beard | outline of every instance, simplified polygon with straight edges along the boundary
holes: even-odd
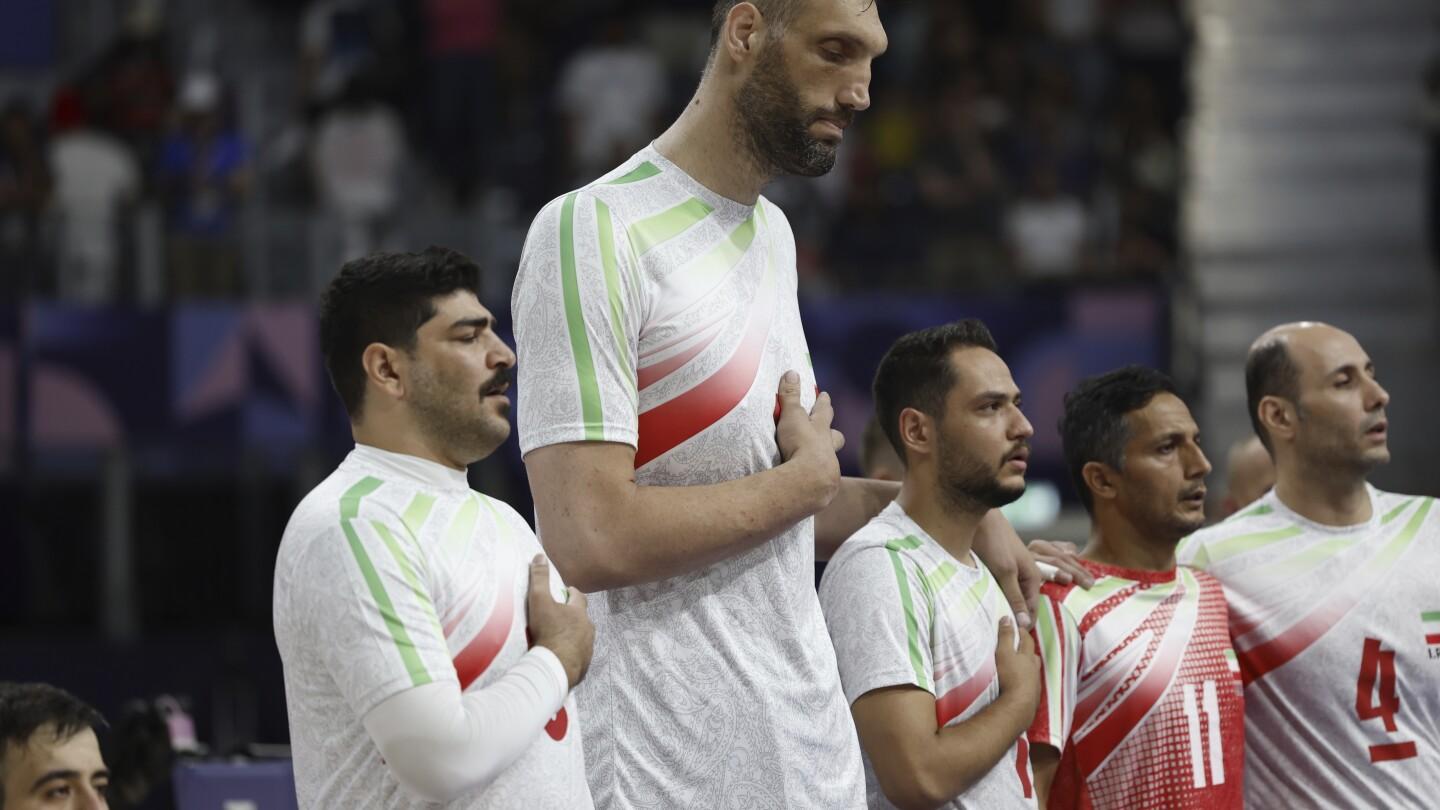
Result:
[[[508,438],[511,429],[507,418],[480,409],[485,408],[479,390],[468,390],[425,364],[416,365],[411,403],[418,427],[424,434],[441,440],[470,464],[488,456]]]
[[[962,443],[949,441],[942,432],[937,438],[939,482],[942,493],[951,504],[967,513],[980,513],[1009,504],[1023,495],[1025,488],[1023,481],[1018,486],[1002,483],[999,478],[999,471],[1005,462],[993,464],[965,451]]]
[[[742,138],[758,165],[772,175],[820,176],[830,171],[836,162],[838,143],[825,142],[810,135],[809,128],[815,121],[827,117],[849,124],[854,112],[844,109],[832,112],[816,108],[806,110],[777,43],[764,48],[752,73],[736,95],[736,102]]]

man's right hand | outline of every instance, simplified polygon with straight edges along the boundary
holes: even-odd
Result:
[[[565,668],[571,690],[584,678],[592,657],[595,629],[588,617],[586,596],[574,588],[567,588],[567,602],[557,602],[551,593],[549,564],[544,555],[536,555],[531,564],[528,598],[528,625],[534,646],[543,646],[555,654]]]
[[[783,463],[793,462],[803,464],[813,471],[818,487],[819,504],[815,511],[825,507],[839,490],[841,475],[836,453],[844,444],[844,437],[840,432],[831,428],[833,410],[829,395],[823,392],[818,393],[814,404],[808,414],[801,405],[800,390],[801,379],[798,373],[788,370],[780,380],[778,395],[780,412],[777,420],[776,439]]]
[[[1015,701],[1023,717],[1032,717],[1038,707],[1041,681],[1038,656],[1030,632],[1020,632],[1017,646],[1014,622],[1008,616],[1000,618],[995,657],[995,662],[1001,697]]]

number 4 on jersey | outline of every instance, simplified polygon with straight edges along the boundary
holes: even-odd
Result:
[[[1356,712],[1362,721],[1381,719],[1387,732],[1397,732],[1395,716],[1401,707],[1396,686],[1395,663],[1395,651],[1382,649],[1380,640],[1365,638],[1356,696]],[[1417,756],[1417,747],[1414,741],[1369,746],[1369,751],[1371,763],[1406,759]]]

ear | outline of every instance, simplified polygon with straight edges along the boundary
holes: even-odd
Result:
[[[362,362],[368,382],[368,386],[396,399],[402,398],[405,393],[405,386],[401,373],[405,360],[403,352],[381,343],[376,342],[368,345],[362,354]]]
[[[1293,405],[1284,399],[1270,394],[1261,399],[1257,406],[1257,413],[1259,421],[1268,431],[1272,444],[1280,437],[1290,441],[1294,438],[1296,430],[1296,413]]]
[[[1081,469],[1081,477],[1091,494],[1093,500],[1112,500],[1118,497],[1118,476],[1115,470],[1107,465],[1100,462],[1092,461],[1086,463]]]
[[[928,455],[933,453],[934,431],[933,422],[929,416],[914,408],[903,408],[899,416],[899,435],[906,452],[918,455]]]
[[[742,62],[748,60],[759,43],[759,34],[764,24],[764,19],[759,10],[752,3],[742,2],[736,4],[728,13],[720,31],[719,48],[735,62]]]

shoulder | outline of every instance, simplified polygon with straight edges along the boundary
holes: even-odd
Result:
[[[822,591],[836,587],[848,580],[864,580],[878,575],[894,581],[897,557],[903,564],[908,551],[915,547],[917,541],[882,515],[873,519],[844,542],[827,565],[821,584]]]
[[[533,538],[535,537],[534,531],[529,522],[515,509],[505,501],[477,492],[477,496],[485,500],[488,505],[494,509],[499,519],[516,532],[519,536]]]
[[[787,234],[793,233],[791,226],[786,215],[780,206],[762,194],[757,201],[757,208],[759,215],[767,225]]]
[[[1201,529],[1181,540],[1180,547],[1182,551],[1188,548],[1202,548],[1209,544],[1242,534],[1274,528],[1278,525],[1274,504],[1274,496],[1273,491],[1264,497],[1215,524]]]
[[[1187,573],[1194,577],[1202,591],[1215,590],[1223,592],[1223,587],[1219,579],[1201,568],[1187,564],[1178,566]]]

